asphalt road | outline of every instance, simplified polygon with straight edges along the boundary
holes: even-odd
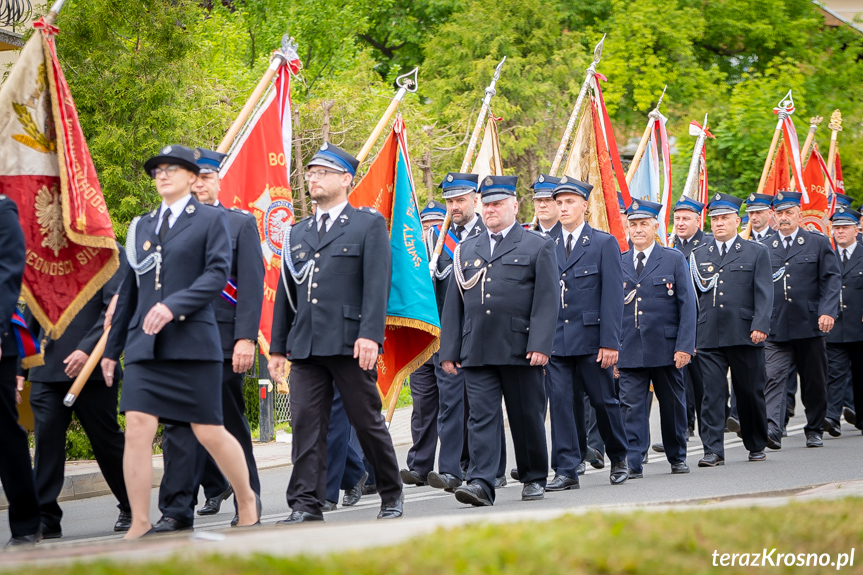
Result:
[[[863,434],[843,421],[843,434],[839,439],[825,435],[823,449],[806,449],[802,428],[805,419],[799,414],[791,422],[781,451],[768,451],[767,462],[753,463],[747,462],[747,452],[736,435],[726,434],[726,466],[714,468],[697,468],[697,462],[702,454],[700,442],[695,438],[690,440],[688,460],[692,473],[685,475],[671,475],[669,465],[663,455],[652,451],[642,479],[629,481],[621,486],[611,486],[608,479],[609,466],[602,470],[589,469],[581,481],[581,489],[557,493],[547,493],[543,501],[524,502],[520,500],[521,485],[510,480],[508,486],[499,491],[494,507],[475,508],[458,503],[453,495],[426,487],[406,487],[405,515],[413,518],[430,516],[496,513],[511,511],[570,508],[611,504],[660,503],[690,500],[763,495],[767,493],[788,492],[822,484],[863,478]],[[56,543],[120,538],[111,531],[117,515],[116,502],[111,495],[62,503],[64,538]],[[291,468],[285,467],[262,471],[263,524],[272,523],[290,514],[284,497]],[[354,507],[338,509],[325,515],[327,522],[353,522],[374,520],[381,502],[377,496],[366,496]],[[199,530],[226,528],[233,515],[233,500],[228,500],[219,515],[197,519],[196,526]],[[0,512],[0,542],[9,538],[7,511]],[[651,423],[653,437],[658,438],[658,408],[654,405]],[[157,492],[152,493],[151,518],[158,521]],[[397,448],[400,464],[404,467],[408,446]],[[508,467],[515,466],[510,440]]]

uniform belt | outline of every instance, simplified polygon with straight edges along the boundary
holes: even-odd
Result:
[[[237,284],[233,278],[229,277],[227,281],[226,287],[222,290],[221,295],[223,298],[234,306],[238,305],[237,304]]]

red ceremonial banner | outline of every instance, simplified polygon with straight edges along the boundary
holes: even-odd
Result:
[[[817,152],[813,149],[803,171],[803,181],[808,193],[809,202],[802,202],[802,225],[808,229],[814,229],[823,233],[827,234],[829,230],[827,189],[824,175],[817,157]]]
[[[602,181],[601,190],[603,196],[605,209],[609,226],[609,232],[618,240],[621,252],[626,252],[629,248],[617,197],[612,166],[612,158],[609,152],[595,105],[591,102],[589,106],[591,111],[595,133],[598,162]],[[607,127],[611,132],[611,125]]]
[[[17,203],[27,248],[22,293],[30,310],[51,338],[59,338],[77,313],[116,271],[119,265],[118,250],[109,214],[79,121],[76,108],[58,60],[53,36],[58,30],[40,21],[33,24],[37,31],[22,50],[18,60],[0,91],[0,154],[0,193],[11,197]]]
[[[780,146],[770,170],[764,189],[763,193],[771,195],[775,195],[780,191],[790,191],[790,175],[788,157],[785,146]]]
[[[290,181],[292,138],[290,87],[291,72],[299,70],[300,64],[297,59],[280,67],[273,85],[263,98],[259,108],[246,125],[242,135],[235,141],[220,172],[220,197],[225,204],[251,212],[257,220],[263,258],[265,263],[264,299],[258,340],[264,354],[269,355],[275,294],[278,285],[282,254],[282,232],[295,221]],[[243,293],[237,293],[237,298],[243,298]]]

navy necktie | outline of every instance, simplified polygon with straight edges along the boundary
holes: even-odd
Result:
[[[636,271],[637,277],[641,275],[644,269],[645,256],[644,252],[639,252],[636,257],[638,261],[636,267]]]
[[[166,209],[163,215],[161,226],[158,235],[160,242],[164,240],[170,229],[169,220],[171,213],[171,209]]]
[[[320,227],[318,230],[319,240],[322,240],[327,230],[326,225],[327,221],[329,218],[329,214],[325,212],[320,219]]]

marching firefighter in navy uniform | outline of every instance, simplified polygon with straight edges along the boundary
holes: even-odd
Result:
[[[283,242],[285,254],[275,302],[269,371],[277,378],[284,373],[287,357],[291,362],[291,399],[293,433],[292,456],[294,466],[287,490],[287,501],[293,512],[280,525],[323,520],[321,508],[325,500],[327,474],[326,463],[326,438],[335,384],[343,399],[344,409],[357,434],[364,455],[372,465],[381,499],[380,519],[399,518],[403,513],[403,492],[396,455],[381,412],[381,401],[376,385],[376,363],[383,346],[392,257],[385,219],[374,208],[353,208],[347,200],[359,161],[333,144],[325,143],[306,166],[310,197],[317,201],[316,214],[286,229]]]
[[[839,308],[841,281],[838,261],[826,236],[808,231],[799,226],[801,215],[801,193],[781,191],[774,197],[773,206],[779,226],[777,235],[767,242],[773,268],[774,305],[770,332],[765,351],[767,382],[765,392],[767,404],[768,430],[768,448],[781,449],[781,437],[785,421],[787,377],[792,361],[797,368],[800,378],[807,423],[804,429],[807,447],[822,447],[822,429],[827,408],[826,390],[827,368],[826,336],[833,327]]]
[[[438,418],[440,407],[440,399],[433,356],[410,375],[410,389],[413,405],[411,415],[411,427],[412,445],[407,455],[407,468],[399,470],[403,483],[420,486],[426,485],[428,473],[433,472],[438,438]],[[431,252],[434,247],[433,240],[434,236],[429,235],[432,226],[440,227],[446,216],[446,206],[440,202],[430,200],[420,213],[427,252]]]
[[[0,193],[0,434],[4,446],[0,454],[0,478],[9,506],[8,518],[12,536],[8,546],[35,544],[41,539],[39,502],[35,488],[28,443],[27,433],[18,423],[16,376],[19,359],[18,345],[11,320],[19,297],[25,262],[25,241],[19,221],[16,203]]]
[[[235,208],[228,208],[219,202],[219,168],[226,155],[197,147],[197,164],[201,171],[192,189],[199,202],[220,208],[227,215],[232,255],[230,274],[225,287],[213,303],[224,357],[222,372],[222,408],[225,428],[237,439],[243,449],[252,489],[260,496],[260,482],[254,457],[250,430],[245,414],[245,401],[243,395],[243,374],[254,364],[255,348],[263,299],[264,267],[256,221],[252,215]],[[223,500],[230,496],[233,489],[195,438],[190,427],[167,424],[164,429],[162,440],[165,468],[160,488],[159,505],[162,517],[153,529],[158,533],[192,528],[199,485],[203,485],[207,501],[197,514],[210,515],[218,513]],[[231,525],[236,525],[239,518],[235,515]]]
[[[748,197],[745,203],[745,210],[750,219],[751,229],[750,240],[765,244],[767,239],[777,232],[769,226],[769,221],[772,211],[772,207],[773,195],[758,193],[752,193]]]
[[[127,236],[127,254],[129,262],[121,288],[111,330],[101,364],[106,383],[110,386],[120,354],[125,348],[125,379],[119,408],[126,414],[126,440],[124,458],[124,475],[132,512],[132,525],[125,538],[136,538],[153,531],[149,518],[149,503],[152,480],[152,444],[159,422],[190,426],[195,436],[213,457],[230,482],[238,499],[239,525],[246,526],[260,523],[260,501],[249,484],[249,473],[240,443],[223,427],[222,404],[222,383],[223,355],[213,302],[225,287],[231,262],[230,238],[226,211],[200,203],[190,195],[199,172],[198,155],[182,145],[167,146],[143,164],[146,172],[154,179],[162,201],[158,208],[133,220]]]
[[[557,470],[547,490],[554,491],[579,488],[577,469],[584,459],[579,443],[586,434],[583,406],[585,391],[596,413],[597,423],[611,463],[610,480],[615,486],[623,483],[628,479],[627,438],[619,402],[615,392],[613,366],[617,362],[620,345],[623,308],[623,284],[619,244],[613,236],[590,227],[584,220],[592,185],[564,176],[553,192],[560,210],[561,234],[555,239],[559,284],[558,295],[562,305],[557,323],[552,356],[547,369],[551,392],[550,409],[553,442],[552,449],[556,454]]]
[[[701,215],[704,209],[704,204],[684,195],[674,206],[674,239],[671,247],[680,250],[687,262],[693,249],[710,242],[712,235],[701,230],[699,226]],[[682,369],[686,387],[686,400],[688,435],[693,435],[697,423],[700,427],[701,417],[701,405],[703,398],[703,380],[697,355],[692,357],[691,362]]]
[[[441,366],[440,352],[433,355],[438,384],[439,398],[438,430],[440,442],[438,458],[438,471],[428,473],[428,482],[431,487],[451,492],[462,483],[469,464],[468,415],[470,410],[464,372],[448,373]],[[439,315],[443,321],[444,304],[452,278],[453,253],[459,243],[469,238],[477,237],[486,231],[483,221],[475,211],[478,186],[478,175],[453,172],[444,177],[439,186],[451,216],[452,222],[444,241],[433,279]],[[500,424],[500,461],[495,480],[495,488],[505,486],[506,444],[502,418]],[[430,258],[440,232],[432,230],[426,237],[426,244]]]
[[[682,368],[689,363],[695,349],[696,304],[688,266],[680,251],[661,246],[655,241],[661,204],[635,199],[627,211],[627,225],[634,248],[622,254],[624,306],[621,348],[617,364],[620,375],[620,401],[629,445],[628,458],[630,479],[643,477],[642,464],[649,442],[649,394],[651,382],[659,402],[663,446],[673,474],[690,472],[686,460],[687,427],[685,386]]]
[[[28,308],[25,313],[29,329],[43,342],[44,364],[30,369],[27,378],[31,383],[30,402],[33,414],[35,447],[34,470],[42,517],[42,534],[45,539],[62,538],[61,520],[64,514],[57,501],[64,484],[67,430],[74,412],[86,433],[103,477],[117,500],[120,513],[113,530],[122,533],[131,526],[131,514],[123,474],[124,435],[117,421],[118,386],[106,386],[100,370],[93,371],[72,407],[64,406],[64,398],[104,332],[105,315],[126,271],[127,261],[123,248],[119,251],[120,267],[101,289],[82,307],[58,340],[48,339]],[[116,382],[122,378],[119,366],[114,373]]]
[[[693,251],[689,262],[698,297],[698,321],[696,330],[696,347],[704,383],[704,396],[701,414],[703,419],[700,427],[704,456],[699,462],[699,468],[725,465],[724,436],[729,366],[737,400],[743,444],[749,452],[749,461],[763,461],[767,435],[765,404],[765,368],[764,341],[769,330],[773,298],[770,262],[766,248],[757,242],[743,240],[737,233],[740,219],[738,213],[743,200],[730,195],[717,193],[708,205],[714,239]]]
[[[833,437],[841,435],[839,420],[843,407],[853,408],[856,414],[863,413],[863,248],[857,243],[857,233],[860,222],[860,213],[848,207],[839,205],[831,218],[842,282],[839,311],[834,327],[827,336],[828,372],[828,404],[824,427]],[[858,419],[855,423],[856,428],[863,431],[863,422]],[[848,400],[853,389],[853,402]]]
[[[523,500],[543,499],[548,469],[545,430],[546,397],[542,370],[551,352],[559,304],[559,290],[553,242],[546,235],[525,229],[517,223],[516,176],[487,176],[482,183],[483,218],[488,230],[461,243],[454,254],[453,277],[448,287],[443,315],[440,357],[442,368],[453,375],[463,371],[469,400],[468,440],[470,459],[466,485],[456,488],[455,494],[457,501],[477,506],[492,505],[495,499],[495,482],[500,463],[499,445],[502,425],[501,396],[505,401],[512,433]]]

